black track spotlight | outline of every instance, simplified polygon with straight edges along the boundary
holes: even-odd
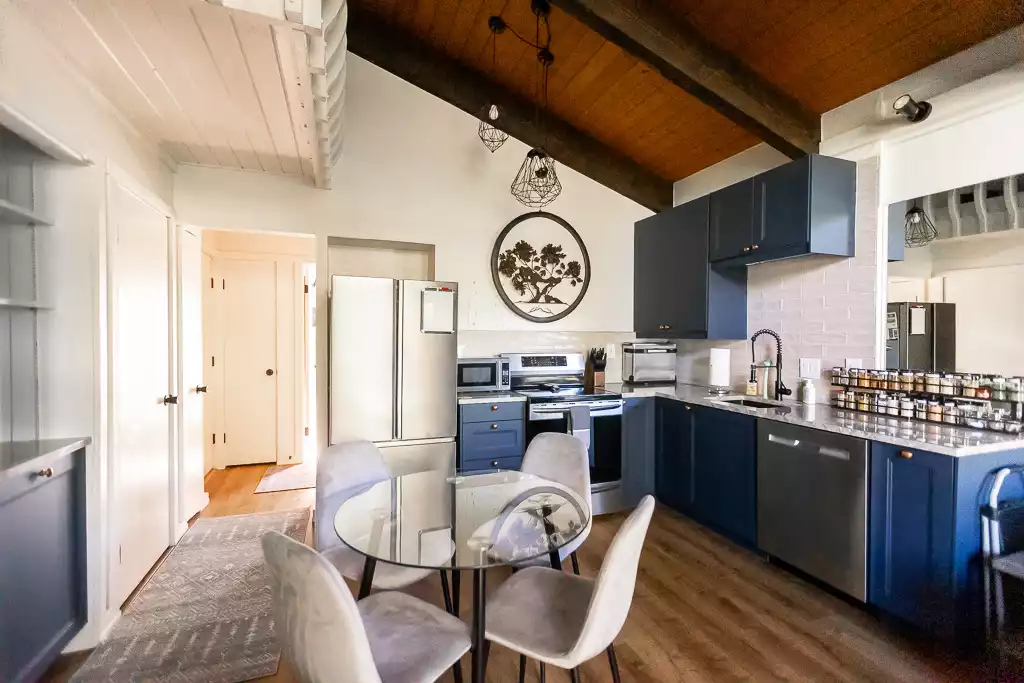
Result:
[[[897,98],[893,104],[893,109],[910,122],[917,123],[927,119],[932,110],[932,105],[926,101],[917,102],[908,94],[904,94]]]

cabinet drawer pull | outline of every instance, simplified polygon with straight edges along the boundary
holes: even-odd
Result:
[[[753,250],[757,250],[759,247],[759,245],[755,244],[756,245],[752,245],[751,248]]]
[[[496,424],[491,424],[490,428],[493,430],[499,429],[498,428],[498,424],[494,423]]]
[[[43,478],[49,478],[53,476],[54,472],[52,467],[48,467],[44,469],[37,472],[37,476]]]
[[[498,406],[496,405],[491,405],[489,409],[493,412],[498,410]]]
[[[498,462],[497,460],[493,460],[495,461],[491,461],[490,466],[493,468],[497,468],[499,463]]]
[[[900,457],[905,459],[909,459],[913,457],[913,452],[904,450],[899,452]]]

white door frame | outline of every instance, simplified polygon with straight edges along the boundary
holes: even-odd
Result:
[[[174,454],[177,472],[186,472],[185,413],[184,407],[194,390],[192,386],[185,386],[186,375],[184,347],[185,323],[183,314],[184,289],[182,269],[183,233],[188,232],[196,236],[199,241],[200,280],[199,322],[202,326],[202,298],[203,286],[201,266],[202,253],[202,234],[200,228],[175,223],[174,231],[176,238],[177,248],[174,260],[175,286],[172,291],[172,297],[176,302],[177,315],[173,317],[173,334],[179,342],[174,357],[176,361],[175,383],[179,404],[175,408],[176,418],[175,427],[178,437],[178,447]],[[186,489],[187,483],[182,476],[177,490],[174,519],[178,520],[171,533],[177,536],[175,542],[186,532],[188,527],[186,515],[195,514],[187,508],[190,494]],[[209,495],[204,491],[201,498],[202,508],[209,504]],[[199,348],[199,360],[201,367],[203,362],[203,349]]]

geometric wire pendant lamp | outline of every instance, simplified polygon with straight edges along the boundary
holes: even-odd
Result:
[[[483,107],[479,115],[478,135],[485,146],[493,153],[505,143],[509,136],[503,129],[502,111],[495,103]],[[497,35],[504,32],[505,24],[499,17],[491,17],[488,24],[492,34],[492,75],[496,65],[496,49]]]
[[[917,207],[916,204],[905,213],[905,246],[909,248],[923,247],[933,241],[939,235],[937,230],[922,208]]]
[[[511,186],[511,193],[520,203],[533,208],[542,208],[554,201],[560,194],[562,186],[557,176],[554,160],[540,147],[534,147],[527,154]],[[542,90],[544,110],[547,108],[547,98],[549,70],[554,58],[549,49],[551,36],[548,18],[550,7],[546,0],[534,0],[531,4],[537,19],[536,39],[539,49],[537,55],[541,66],[540,83]],[[540,44],[540,25],[543,20],[547,38],[545,44]],[[539,107],[537,121],[539,127]]]

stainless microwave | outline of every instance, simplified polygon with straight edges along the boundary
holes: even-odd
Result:
[[[494,357],[486,358],[458,358],[457,363],[457,371],[456,386],[458,392],[479,391],[506,391],[510,389],[510,362],[508,358]]]

